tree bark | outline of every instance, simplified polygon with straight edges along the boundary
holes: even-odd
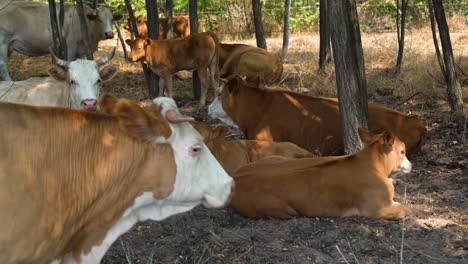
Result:
[[[368,122],[368,111],[367,92],[364,61],[359,25],[355,0],[329,0],[328,5],[331,17],[335,18],[330,20],[331,30],[331,38],[336,75],[336,79],[340,113],[341,131],[345,153],[350,154],[359,151],[362,147],[362,143],[359,138],[357,131],[359,127],[369,129]]]
[[[255,35],[256,37],[257,47],[267,50],[267,48],[264,31],[262,21],[262,14],[261,7],[262,9],[262,4],[260,0],[252,0],[253,15],[254,19]]]
[[[53,42],[53,51],[55,55],[61,59],[62,59],[66,60],[67,58],[63,56],[63,47],[61,42],[60,33],[57,22],[57,18],[56,5],[54,0],[48,0],[49,4],[49,9],[51,25]]]
[[[396,5],[397,9],[396,20],[397,33],[398,43],[398,52],[396,66],[397,71],[399,72],[401,68],[403,58],[404,46],[405,36],[406,14],[407,9],[409,1],[410,0],[402,0],[401,6],[400,8],[400,4],[399,0],[396,0]],[[400,14],[400,9],[401,11],[401,17]]]
[[[198,19],[197,0],[189,0],[189,6],[190,28],[190,34],[194,34],[198,33]],[[201,95],[201,85],[200,80],[198,74],[198,70],[194,70],[192,74],[192,83],[194,99],[199,100]]]
[[[462,94],[460,84],[457,77],[454,60],[449,31],[448,25],[446,19],[444,8],[442,4],[442,0],[432,0],[432,6],[439,31],[439,35],[441,43],[443,56],[443,63],[444,67],[440,66],[445,79],[447,85],[447,89],[448,99],[452,112],[462,115],[464,114],[464,110]],[[437,41],[434,45],[438,46]]]
[[[319,12],[320,18],[320,37],[319,60],[319,72],[323,72],[330,63],[331,61],[330,33],[329,11],[328,10],[328,0],[320,0]]]
[[[86,58],[89,60],[93,60],[93,52],[90,48],[89,43],[89,37],[87,24],[84,12],[83,4],[82,0],[76,0],[76,8],[80,21],[81,34],[82,34],[84,46],[86,50]]]
[[[145,4],[147,13],[147,19],[148,37],[151,39],[159,39],[159,21],[157,11],[157,5],[156,0],[145,0]],[[143,66],[145,78],[148,86],[148,91],[151,98],[154,98],[160,95],[160,89],[164,89],[164,87],[159,87],[159,76],[152,72],[146,64]]]
[[[60,42],[61,50],[61,57],[58,57],[66,60],[68,57],[68,53],[67,44],[65,39],[63,36],[64,16],[65,9],[64,4],[64,0],[60,0],[59,23],[59,30],[58,30]]]
[[[289,37],[290,15],[291,1],[289,0],[285,0],[285,4],[284,21],[283,40],[282,55],[281,53],[283,61],[287,54],[289,45]]]
[[[166,15],[167,21],[165,29],[166,30],[165,35],[167,39],[172,39],[173,31],[173,12],[174,0],[166,0],[165,10],[166,12],[165,17]]]

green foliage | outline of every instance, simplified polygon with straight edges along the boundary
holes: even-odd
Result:
[[[319,9],[316,5],[315,7],[305,8],[296,8],[294,11],[296,12],[291,12],[290,23],[290,27],[291,31],[306,31],[310,30],[311,27],[318,24],[320,15],[319,13]]]

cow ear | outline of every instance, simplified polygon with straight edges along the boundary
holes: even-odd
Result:
[[[145,45],[150,45],[151,43],[151,39],[149,38],[148,37],[145,41]]]
[[[228,135],[229,131],[230,131],[228,127],[224,126],[219,126],[213,129],[213,138],[223,138]]]
[[[118,20],[122,19],[123,15],[121,14],[113,14],[113,20],[116,21],[120,21]]]
[[[383,144],[389,147],[392,147],[394,143],[395,139],[395,135],[391,132],[387,130],[385,130],[382,134],[382,144]]]
[[[114,95],[107,93],[105,93],[101,95],[99,100],[99,104],[105,113],[110,114],[114,114],[114,110],[116,105],[118,101],[117,97],[114,96]]]
[[[373,135],[367,130],[363,128],[358,128],[358,133],[361,140],[365,145],[367,145],[371,143],[373,139]]]
[[[125,41],[127,45],[131,46],[133,42],[131,39],[126,39]]]
[[[142,140],[149,143],[159,143],[166,142],[166,139],[170,137],[171,133],[171,130],[165,118],[161,115],[160,110],[151,109],[150,113],[145,112],[136,102],[126,99],[120,99],[117,103],[114,111],[118,118],[120,127],[131,136]],[[152,108],[160,106],[152,106]]]
[[[241,77],[237,75],[236,75],[228,81],[225,85],[226,88],[227,86],[228,91],[230,94],[234,94],[237,90],[237,88],[241,85],[243,81]]]
[[[48,71],[49,75],[55,79],[55,80],[60,81],[66,81],[67,79],[67,71],[62,68],[58,66],[54,65],[55,66],[50,67]]]
[[[107,66],[100,70],[99,72],[101,80],[106,81],[110,80],[111,79],[115,76],[117,72],[117,68],[113,66]]]
[[[99,16],[95,13],[87,13],[86,15],[88,19],[93,20],[97,19],[98,17]]]

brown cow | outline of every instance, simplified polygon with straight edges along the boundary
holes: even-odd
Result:
[[[243,166],[249,163],[253,162],[272,156],[279,156],[289,158],[298,158],[313,157],[312,153],[309,152],[290,142],[275,142],[251,140],[225,140],[220,138],[212,140],[206,140],[205,143],[215,157],[220,163],[226,171],[230,175]]]
[[[279,83],[283,72],[283,65],[282,61],[276,58],[266,50],[252,46],[243,44],[229,44],[221,43],[219,50],[219,61],[220,77],[225,78],[237,74],[246,77],[246,81],[251,82],[255,80],[259,80],[263,83],[270,85]]]
[[[228,200],[234,180],[229,177],[206,147],[201,137],[187,121],[193,120],[180,115],[173,99],[160,97],[147,109],[140,108],[136,102],[125,99],[118,100],[108,96],[102,96],[103,108],[113,114],[106,114],[63,108],[28,106],[9,103],[0,103],[0,152],[0,263],[98,263],[113,242],[138,222],[146,220],[161,220],[175,214],[187,211],[202,203],[208,207],[220,207]]]
[[[230,130],[228,127],[223,125],[213,126],[204,123],[202,122],[194,121],[190,123],[192,124],[192,126],[197,130],[204,139],[205,142],[208,141],[216,139],[224,139],[224,137],[228,135]]]
[[[190,23],[189,16],[173,16],[173,38],[178,38],[185,37],[190,35]],[[140,38],[147,38],[148,36],[147,19],[142,15],[136,17],[136,23],[138,34]],[[167,18],[159,18],[159,39],[165,39],[167,38],[166,34],[167,30]],[[128,19],[123,28],[130,31],[130,25]]]
[[[160,96],[162,95],[164,88],[167,88],[169,97],[172,97],[172,74],[182,70],[198,70],[198,74],[201,84],[201,88],[200,105],[205,105],[208,85],[215,91],[215,75],[217,75],[218,65],[218,49],[219,43],[216,34],[211,32],[205,32],[203,33],[193,34],[187,37],[169,40],[155,40],[138,38],[133,41],[127,39],[126,43],[131,47],[131,51],[128,57],[131,62],[142,60],[149,66],[152,71],[160,77]]]
[[[368,144],[364,149],[356,154],[338,157],[312,158],[289,160],[273,160],[269,162],[252,163],[241,168],[233,175],[237,189],[229,205],[241,214],[248,217],[270,217],[287,218],[299,216],[314,216],[342,217],[356,215],[374,218],[394,219],[405,217],[405,210],[401,204],[393,201],[394,193],[394,188],[392,180],[389,176],[396,176],[409,173],[411,169],[411,164],[405,156],[405,144],[390,132],[386,131],[373,137],[366,131],[360,129],[359,133],[362,140]]]
[[[210,117],[217,118],[231,126],[238,127],[244,132],[247,139],[292,142],[305,149],[324,156],[329,155],[338,155],[343,153],[343,146],[340,127],[338,102],[336,98],[328,98],[311,96],[282,90],[265,89],[245,83],[239,76],[235,76],[219,88],[219,95],[209,107]],[[394,133],[405,142],[409,153],[413,151],[425,141],[426,129],[423,121],[413,116],[408,116],[396,111],[369,102],[369,122],[373,132],[377,132],[387,128]]]

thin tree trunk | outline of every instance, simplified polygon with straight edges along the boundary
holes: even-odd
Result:
[[[194,34],[198,33],[198,19],[197,0],[189,0],[189,6],[190,28],[190,34]],[[192,74],[192,83],[194,99],[199,100],[201,95],[201,85],[200,80],[198,74],[198,70],[194,70]]]
[[[157,5],[156,0],[145,0],[145,4],[147,13],[147,19],[148,37],[152,39],[159,39],[159,21],[157,11]],[[164,89],[163,87],[159,87],[159,76],[152,72],[148,67],[144,67],[144,72],[148,87],[149,94],[152,99],[164,93],[160,93],[159,88]],[[165,92],[163,90],[161,92]]]
[[[363,54],[359,25],[355,0],[328,0],[329,5],[330,17],[335,18],[330,20],[331,30],[331,37],[335,67],[337,88],[339,102],[341,131],[345,153],[350,154],[358,151],[363,147],[356,130],[360,127],[368,129],[368,111],[367,92]]]
[[[267,50],[267,48],[264,31],[262,21],[262,9],[261,11],[262,6],[262,2],[259,0],[252,0],[253,15],[254,19],[255,33],[257,45],[257,47]]]
[[[399,0],[396,0],[397,11],[396,20],[397,33],[398,43],[398,52],[396,66],[397,71],[399,72],[401,68],[403,58],[404,46],[405,36],[406,14],[407,9],[409,1],[410,0],[402,0],[401,7],[400,6]],[[401,11],[401,18],[400,15],[400,9]]]
[[[86,50],[86,58],[89,60],[93,60],[93,52],[90,48],[89,41],[89,37],[87,24],[86,19],[84,13],[84,9],[82,0],[76,0],[76,6],[78,17],[79,15],[81,32],[83,39],[84,46]]]
[[[165,15],[167,19],[167,22],[165,30],[166,30],[165,34],[167,39],[172,39],[173,33],[173,12],[174,0],[166,0],[166,4],[165,9],[166,13]]]
[[[60,33],[57,22],[57,20],[56,5],[54,0],[48,0],[49,4],[49,9],[51,25],[53,42],[53,51],[56,56],[59,56],[60,59],[62,59],[66,60],[67,58],[63,56],[63,48],[61,44]]]
[[[445,68],[440,51],[437,38],[436,26],[435,21],[433,9],[431,0],[427,0],[429,13],[429,19],[430,17],[432,35],[435,48],[436,56],[443,75],[445,76]]]
[[[460,84],[457,78],[454,60],[449,31],[448,25],[446,19],[444,8],[441,0],[433,0],[433,8],[439,31],[439,35],[441,43],[443,55],[444,69],[443,73],[447,84],[447,88],[448,100],[452,111],[462,115],[464,112],[463,101]]]
[[[290,17],[291,1],[289,0],[285,0],[285,4],[284,21],[283,39],[282,56],[283,61],[287,54],[289,45],[289,33]]]
[[[68,53],[67,44],[65,39],[63,36],[64,17],[65,9],[64,4],[64,0],[60,0],[59,22],[59,30],[58,30],[60,42],[61,49],[61,53],[59,58],[61,58],[65,60],[68,58]]]
[[[329,15],[328,4],[327,0],[320,0],[319,12],[320,18],[320,37],[319,60],[319,72],[323,72],[330,63],[331,61],[330,33],[330,26]]]

